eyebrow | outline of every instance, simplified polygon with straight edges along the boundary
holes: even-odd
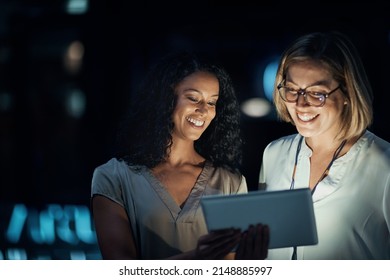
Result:
[[[316,86],[325,86],[330,87],[330,85],[331,81],[329,80],[319,80],[321,81],[317,81],[312,84],[309,85],[305,88],[308,88]],[[293,84],[297,86],[298,86],[294,81],[290,80],[289,81],[286,77],[286,82],[292,83]]]
[[[186,92],[191,91],[201,95],[203,95],[203,93],[196,89],[190,88],[186,88],[188,89],[184,89],[183,92]],[[210,97],[218,97],[219,95],[219,93],[215,93],[217,94],[214,94]]]

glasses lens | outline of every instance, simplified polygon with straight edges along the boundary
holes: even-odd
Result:
[[[325,94],[316,92],[308,92],[310,91],[306,92],[306,101],[310,104],[314,106],[320,106],[324,103],[325,99]]]
[[[296,102],[300,94],[303,94],[306,102],[310,105],[313,106],[322,106],[324,103],[326,98],[324,93],[309,91],[300,90],[298,91],[288,87],[282,86],[278,87],[281,98],[285,101],[288,102]]]
[[[298,96],[298,92],[291,89],[292,88],[284,87],[280,87],[279,90],[281,96],[284,101],[291,102],[295,102],[297,100]]]

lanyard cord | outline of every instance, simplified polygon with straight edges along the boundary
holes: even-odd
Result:
[[[338,157],[344,146],[347,140],[343,140],[339,146],[335,151],[333,156],[327,167],[319,179],[316,183],[311,191],[311,195],[313,195],[316,189],[318,184],[325,178],[329,175],[329,171],[334,162]],[[290,189],[294,189],[295,181],[295,175],[298,161],[298,157],[301,149],[302,142],[304,137],[302,136],[299,141],[295,158],[295,162],[292,177],[290,188]],[[294,249],[291,260],[296,260],[297,258],[297,248],[298,247],[294,246]]]
[[[326,178],[329,173],[329,171],[334,162],[338,157],[344,146],[347,140],[343,140],[339,147],[336,149],[332,158],[327,167],[313,188],[311,192],[312,196],[315,191],[318,184],[325,178]],[[302,142],[304,137],[302,137],[299,141],[295,158],[295,162],[294,166],[290,188],[290,189],[294,189],[295,181],[295,175],[298,161],[298,157],[301,149]]]
[[[298,144],[296,153],[295,158],[295,162],[293,171],[292,176],[291,184],[290,186],[290,190],[294,189],[295,183],[295,175],[297,166],[298,158],[301,148],[302,142],[304,138],[303,135],[300,139]]]

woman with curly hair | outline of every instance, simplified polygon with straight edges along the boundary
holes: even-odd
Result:
[[[268,249],[269,231],[267,226],[261,224],[249,227],[244,233],[237,229],[228,229],[208,233],[200,206],[200,200],[204,195],[245,193],[247,189],[245,177],[239,172],[241,158],[240,113],[231,79],[223,69],[213,64],[209,64],[190,53],[175,53],[165,57],[150,71],[133,100],[128,116],[119,138],[119,150],[116,157],[95,169],[92,180],[92,205],[99,246],[104,259],[221,259],[225,258],[250,259],[265,259]],[[237,246],[236,254],[229,253]]]

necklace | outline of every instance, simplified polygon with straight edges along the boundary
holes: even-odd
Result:
[[[334,162],[338,157],[344,146],[346,142],[344,139],[335,151],[331,160],[319,179],[316,183],[311,191],[312,196],[316,189],[318,184],[325,178],[329,175],[329,171]],[[294,189],[295,181],[295,176],[297,165],[298,160],[298,156],[300,152],[302,143],[302,142],[304,138],[303,135],[299,141],[295,158],[295,162],[292,177],[291,186],[290,184],[290,189]]]

